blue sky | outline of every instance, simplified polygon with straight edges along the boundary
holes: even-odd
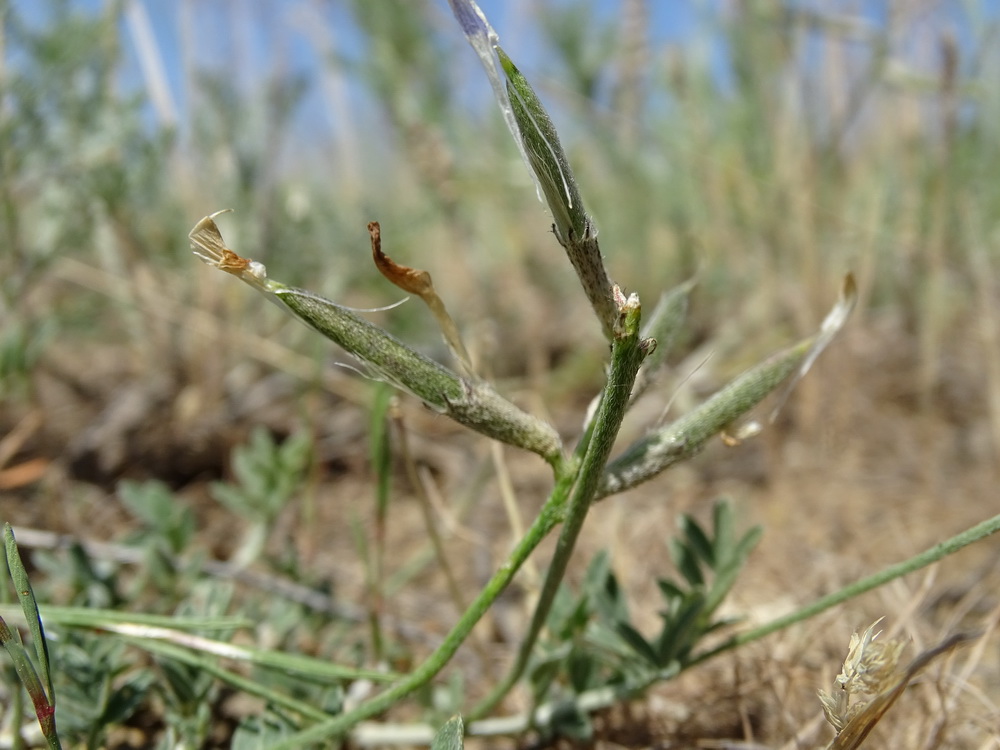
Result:
[[[364,56],[363,41],[344,3],[333,0],[132,0],[131,12],[126,11],[121,27],[125,57],[121,77],[124,91],[144,90],[154,101],[150,108],[152,122],[177,120],[183,128],[192,97],[184,78],[183,61],[208,69],[231,71],[234,85],[242,91],[253,89],[258,81],[281,72],[298,72],[310,77],[310,85],[297,112],[296,129],[302,138],[336,130],[339,118],[335,113],[352,108],[355,121],[373,119],[373,103],[364,99],[366,92],[346,78],[324,75],[324,47],[352,57]],[[528,75],[551,76],[533,15],[540,0],[483,0],[479,3],[500,35],[505,48]],[[682,43],[707,34],[703,21],[709,9],[720,4],[715,0],[654,0],[650,4],[650,39],[655,46]],[[466,44],[445,0],[430,0],[444,35],[453,35],[459,68],[455,79],[489,106],[490,96],[472,52]],[[613,23],[620,12],[620,0],[589,0],[598,24]],[[93,11],[101,7],[101,0],[76,0],[70,4]],[[541,0],[541,5],[565,5],[567,0]],[[149,86],[158,79],[164,86]]]
[[[230,0],[193,0],[185,4],[173,0],[134,0],[143,12],[128,16],[124,26],[126,62],[123,78],[126,86],[144,87],[149,78],[148,68],[144,71],[137,41],[145,20],[169,84],[169,94],[178,108],[184,106],[181,60],[185,53],[183,5],[187,5],[197,15],[194,46],[199,63],[212,67],[234,67],[237,80],[243,85],[282,68],[314,73],[323,65],[319,46],[325,43],[352,56],[364,53],[349,12],[337,1],[322,3],[309,0],[256,0],[247,3]],[[506,49],[527,72],[540,63],[541,44],[533,28],[532,7],[539,0],[482,0],[480,5],[497,30]],[[699,15],[705,13],[705,7],[719,4],[702,0],[672,0],[660,2],[652,1],[650,32],[654,45],[691,39],[697,30]],[[619,0],[591,0],[590,4],[602,22],[612,22],[619,11]],[[445,0],[437,0],[434,5],[445,31],[453,25],[456,43],[462,39]],[[76,0],[79,7],[98,7],[98,0]],[[303,106],[309,111],[318,92],[312,91]]]
[[[297,132],[335,131],[338,111],[372,105],[361,100],[366,93],[344,76],[324,74],[324,50],[334,50],[355,58],[364,54],[363,40],[341,0],[128,0],[121,26],[124,58],[120,72],[123,91],[144,90],[150,97],[150,122],[186,122],[192,98],[183,65],[227,72],[240,92],[256,89],[259,81],[280,73],[299,72],[311,80],[297,115]],[[649,0],[649,38],[653,56],[661,60],[669,48],[699,57],[723,83],[727,74],[726,49],[716,30],[719,19],[736,3],[753,4],[763,0]],[[790,6],[835,14],[850,12],[879,27],[893,11],[918,6],[925,8],[913,23],[915,35],[921,26],[931,39],[945,26],[953,30],[963,47],[971,47],[988,21],[997,19],[1000,0],[929,0],[921,4],[899,0],[786,0]],[[480,4],[500,35],[501,43],[531,80],[558,82],[560,71],[554,69],[536,30],[534,7],[559,5],[580,0],[480,0]],[[481,83],[473,54],[465,45],[446,0],[430,0],[444,34],[453,30],[457,64],[456,81]],[[621,11],[622,0],[587,0],[598,26],[614,23]],[[14,0],[14,8],[33,23],[43,23],[47,0]],[[71,7],[93,13],[105,7],[107,0],[68,0]],[[489,100],[488,87],[465,84]],[[905,52],[905,39],[898,48]]]

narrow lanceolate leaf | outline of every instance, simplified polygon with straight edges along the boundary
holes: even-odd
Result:
[[[815,339],[810,338],[777,354],[743,374],[711,397],[698,408],[669,425],[650,434],[634,443],[608,465],[597,496],[602,497],[626,490],[652,478],[669,467],[693,456],[702,450],[710,438],[724,430],[748,412],[786,380],[802,362]]]
[[[431,744],[431,750],[461,750],[464,746],[464,725],[461,715],[456,715],[447,721],[436,734]]]
[[[539,99],[525,78],[501,48],[496,47],[507,79],[507,89],[529,164],[553,216],[556,237],[564,249],[609,340],[614,338],[613,329],[619,310],[615,302],[614,287],[605,269],[594,226],[585,211],[576,183],[552,122]]]
[[[5,552],[9,571],[30,632],[41,674],[49,700],[54,706],[54,697],[47,641],[36,599],[29,579],[18,550],[12,527],[7,522],[3,529]]]
[[[17,547],[12,528],[9,523],[5,523],[3,533],[7,565],[31,635],[41,674],[40,678],[17,633],[9,628],[0,617],[0,643],[8,652],[12,660],[17,674],[32,701],[41,730],[50,748],[61,748],[55,721],[55,697],[52,684],[47,643],[35,597]]]
[[[508,127],[535,183],[540,199],[546,202],[553,216],[555,235],[567,254],[608,339],[614,340],[613,328],[619,312],[612,283],[605,269],[593,225],[586,213],[576,183],[552,121],[532,87],[499,45],[497,35],[474,0],[448,0],[471,45],[480,57]]]
[[[11,629],[1,617],[0,619],[0,645],[6,649],[13,663],[15,672],[31,699],[43,734],[48,740],[49,747],[59,747],[58,735],[55,730],[55,708],[48,699],[44,688],[26,650],[20,641],[16,631]]]
[[[554,218],[557,237],[564,245],[569,239],[583,237],[591,233],[591,227],[567,158],[560,143],[555,127],[538,97],[526,79],[500,46],[496,50],[507,79],[507,93],[519,128],[521,141],[527,155],[529,167],[537,180]]]
[[[558,435],[550,425],[526,413],[502,397],[487,383],[469,378],[464,378],[407,346],[389,334],[351,311],[320,296],[270,280],[262,264],[241,257],[225,245],[212,214],[199,222],[189,235],[195,255],[211,265],[232,274],[281,303],[297,317],[348,351],[364,364],[372,375],[415,395],[431,407],[460,423],[494,439],[537,453],[553,465],[561,459],[561,445]]]
[[[823,322],[820,332],[776,354],[739,376],[697,408],[669,425],[655,431],[634,443],[608,465],[597,497],[604,497],[633,487],[655,476],[669,467],[689,458],[702,450],[710,438],[728,429],[784,383],[795,384],[845,323],[856,302],[856,287],[852,276],[848,275],[844,281],[839,300]]]

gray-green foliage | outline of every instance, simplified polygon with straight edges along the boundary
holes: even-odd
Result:
[[[159,551],[171,555],[178,555],[187,549],[193,538],[196,530],[196,520],[193,512],[187,504],[179,502],[173,492],[162,482],[153,480],[142,483],[123,481],[118,488],[118,494],[124,506],[142,523],[144,528],[133,538],[136,546],[164,547]]]
[[[262,264],[243,258],[227,247],[212,215],[202,220],[190,234],[195,255],[285,304],[297,316],[353,354],[378,377],[416,395],[450,417],[489,436],[539,453],[554,467],[557,483],[549,500],[509,560],[480,593],[441,646],[422,666],[393,688],[353,710],[284,740],[279,748],[336,735],[426,684],[446,663],[531,550],[558,524],[562,524],[555,557],[550,564],[535,613],[511,671],[472,712],[476,717],[492,710],[528,667],[533,649],[555,600],[573,547],[592,501],[645,480],[701,450],[708,438],[728,428],[795,372],[800,377],[842,324],[853,303],[853,282],[848,278],[842,300],[824,324],[823,333],[761,364],[686,417],[644,439],[620,456],[614,471],[605,468],[644,358],[656,348],[656,340],[638,338],[642,307],[634,294],[627,297],[609,280],[593,228],[553,124],[534,91],[503,51],[483,14],[472,2],[452,2],[459,22],[485,66],[510,130],[554,217],[555,236],[566,251],[606,336],[612,343],[612,360],[606,387],[597,399],[596,409],[572,457],[552,451],[560,440],[539,443],[532,435],[546,435],[547,425],[509,404],[477,378],[456,375],[338,305],[317,295],[270,280]],[[751,545],[750,539],[732,540],[723,524],[718,530],[719,545],[735,547],[726,554],[712,547],[707,564],[719,564],[718,587],[706,593],[697,588],[704,583],[690,563],[682,569],[693,589],[664,584],[669,616],[660,636],[651,644],[625,623],[617,628],[636,653],[658,669],[677,671],[686,663],[698,639],[716,625],[709,620]],[[684,294],[666,297],[666,331],[676,326],[684,306],[671,304]],[[562,731],[585,737],[586,724],[575,709]],[[708,538],[689,523],[693,551]],[[587,675],[585,660],[575,659],[571,673]],[[646,371],[650,378],[659,367],[653,366]]]
[[[4,3],[2,17],[4,69],[0,87],[0,244],[0,399],[12,402],[36,399],[38,367],[54,342],[63,350],[67,338],[93,339],[97,330],[113,331],[116,337],[131,317],[108,315],[107,299],[93,290],[108,291],[102,284],[132,272],[137,265],[177,255],[178,247],[173,239],[181,214],[167,178],[175,134],[168,129],[150,129],[144,120],[142,96],[121,94],[117,73],[122,54],[119,33],[120,3],[107,3],[97,12],[83,10],[79,4],[51,1],[35,3],[31,13],[20,3]],[[135,298],[126,284],[109,292],[120,301]],[[149,340],[148,331],[131,330],[136,343]],[[83,263],[83,277],[73,270]]]
[[[85,248],[102,216],[121,227],[135,247],[155,245],[143,232],[156,229],[160,218],[170,213],[170,204],[163,202],[154,222],[132,222],[139,207],[153,205],[163,200],[164,150],[172,134],[151,135],[142,125],[139,97],[121,98],[114,81],[119,54],[117,4],[111,3],[101,14],[88,14],[68,3],[49,2],[42,11],[50,16],[47,25],[30,27],[16,10],[5,9],[5,41],[17,63],[6,69],[3,84],[5,108],[0,136],[0,234],[17,264],[10,265],[0,281],[7,302],[23,292],[25,283],[35,283],[46,264],[71,248]]]
[[[444,723],[435,736],[431,744],[432,750],[461,750],[464,746],[463,738],[464,728],[464,724],[461,716],[455,716]]]
[[[591,733],[589,718],[580,708],[579,696],[612,685],[624,695],[640,693],[647,686],[677,674],[689,666],[695,649],[704,636],[734,622],[728,619],[718,619],[715,614],[762,534],[760,526],[737,536],[731,502],[721,499],[714,506],[712,531],[704,530],[691,515],[681,515],[678,535],[665,541],[681,579],[659,578],[657,582],[663,601],[659,611],[662,622],[659,632],[646,636],[633,624],[629,606],[606,552],[601,552],[592,559],[579,592],[574,595],[564,584],[555,598],[547,623],[547,637],[541,640],[527,673],[535,702],[561,704],[563,709],[553,712],[548,732],[586,739]]]
[[[305,433],[299,433],[278,444],[267,430],[259,427],[252,432],[248,443],[235,447],[232,458],[233,482],[217,482],[212,485],[212,495],[236,515],[261,523],[270,523],[301,486],[309,464],[312,448],[310,436]]]
[[[463,27],[492,65],[498,99],[555,222],[556,236],[574,266],[605,336],[612,342],[619,379],[598,398],[599,417],[567,437],[509,400],[499,387],[455,372],[353,313],[313,292],[274,283],[265,289],[292,312],[365,362],[369,371],[481,434],[539,453],[554,469],[554,490],[532,529],[434,655],[405,675],[380,675],[389,687],[359,705],[343,696],[360,675],[307,670],[365,662],[381,650],[338,633],[316,661],[269,659],[245,682],[211,654],[150,641],[137,647],[155,655],[156,685],[128,669],[136,660],[110,637],[72,631],[101,624],[79,620],[64,626],[55,645],[61,724],[78,741],[97,746],[107,725],[120,721],[155,689],[170,725],[165,742],[204,743],[221,680],[265,702],[266,708],[241,723],[233,747],[292,747],[346,733],[361,720],[428,686],[538,543],[574,512],[580,524],[593,501],[651,479],[702,449],[720,431],[740,430],[740,419],[816,353],[812,337],[765,360],[687,414],[651,430],[608,461],[620,417],[649,387],[670,387],[666,362],[684,324],[691,284],[674,288],[636,334],[641,310],[611,283],[582,197],[601,219],[608,260],[628,283],[643,288],[700,272],[707,310],[767,281],[760,268],[796,273],[813,257],[799,243],[806,226],[819,249],[843,241],[833,215],[876,230],[875,301],[914,306],[923,296],[894,274],[893,238],[934,234],[981,243],[993,213],[944,197],[976,192],[995,205],[996,118],[984,117],[945,144],[950,184],[945,186],[924,142],[901,139],[889,158],[849,164],[837,149],[845,122],[807,132],[780,130],[781,100],[773,83],[787,67],[794,29],[777,21],[775,2],[738,11],[726,31],[739,91],[727,92],[695,58],[643,71],[669,96],[675,117],[659,122],[642,149],[627,149],[616,118],[588,98],[580,109],[561,101],[560,113],[578,114],[595,156],[577,165],[571,137],[562,145],[543,101],[552,90],[532,88],[467,1],[454,3]],[[95,17],[54,1],[51,24],[28,30],[13,10],[5,16],[5,41],[28,62],[6,70],[0,147],[0,232],[10,252],[0,254],[0,314],[24,313],[18,303],[66,249],[104,248],[110,232],[125,252],[101,266],[118,273],[141,257],[176,253],[176,194],[195,191],[171,180],[172,133],[144,129],[137,99],[119,99],[110,80],[120,57],[114,4]],[[525,639],[526,682],[542,709],[523,723],[581,739],[589,737],[588,695],[623,700],[738,641],[701,652],[701,637],[725,625],[715,615],[759,533],[735,534],[728,506],[718,505],[712,532],[685,516],[670,549],[681,578],[658,580],[664,603],[660,630],[640,633],[606,555],[593,559],[579,595],[559,584],[535,613],[544,637]],[[358,70],[388,116],[396,142],[379,144],[373,164],[396,180],[414,170],[426,188],[412,205],[394,193],[380,209],[401,217],[413,244],[430,221],[426,205],[438,200],[469,256],[480,241],[473,211],[501,212],[509,205],[476,191],[503,189],[507,173],[485,157],[512,151],[456,105],[446,46],[425,3],[356,1],[350,11],[372,47],[355,60],[329,60],[331,69]],[[199,73],[199,113],[193,131],[198,190],[231,199],[253,223],[237,250],[271,253],[299,283],[322,269],[327,289],[363,274],[340,248],[357,211],[332,184],[322,188],[334,198],[296,219],[286,207],[277,147],[304,90],[300,78],[261,81],[250,103],[225,74]],[[167,487],[154,483],[122,483],[117,494],[140,527],[125,543],[145,564],[138,575],[94,558],[79,544],[65,554],[37,554],[36,565],[83,611],[156,602],[183,614],[185,593],[202,571],[191,506]],[[233,454],[233,481],[214,484],[212,494],[230,513],[250,523],[233,566],[275,563],[260,554],[276,516],[303,491],[311,448],[304,432],[282,443],[261,430]],[[573,92],[592,97],[614,54],[611,32],[569,6],[543,13]],[[5,318],[0,340],[0,398],[29,375],[53,329],[52,320]],[[289,650],[304,614],[271,593],[263,633]],[[821,155],[802,191],[816,194],[804,210],[791,199],[801,186],[785,177],[794,148]],[[947,277],[921,256],[913,264],[921,291],[935,292]],[[493,252],[500,237],[523,242],[513,213],[482,244]],[[456,718],[444,724],[435,746],[460,747],[463,724]],[[208,172],[218,154],[230,155],[236,170],[225,181]],[[379,503],[388,500],[389,454],[381,451]],[[575,537],[569,535],[556,561],[565,565]],[[328,623],[314,616],[304,626],[320,634]],[[452,161],[449,145],[475,146]],[[570,290],[557,288],[551,303],[570,297]]]
[[[279,513],[303,484],[311,457],[312,443],[310,436],[304,432],[294,435],[279,445],[267,430],[259,427],[252,432],[249,443],[234,448],[232,464],[235,482],[214,482],[211,487],[212,496],[226,506],[237,517],[246,519],[250,526],[235,555],[237,564],[246,564],[256,559],[263,549],[271,526]]]
[[[482,593],[450,638],[446,648],[386,695],[396,700],[424,684],[438,672],[533,548],[560,523],[564,523],[559,553],[545,586],[554,596],[590,503],[608,487],[607,460],[642,362],[657,344],[638,335],[642,312],[638,299],[621,294],[606,272],[594,228],[553,123],[536,92],[505,53],[498,49],[493,73],[504,114],[555,219],[556,235],[575,269],[614,355],[610,380],[575,450],[570,453],[550,425],[521,410],[482,379],[457,375],[353,313],[317,295],[258,277],[243,278],[273,295],[299,317],[360,358],[375,375],[414,394],[443,413],[488,436],[536,452],[553,466],[557,487],[513,561]],[[148,239],[134,234],[147,224],[135,220],[142,206],[164,200],[163,185],[150,175],[164,168],[170,138],[150,139],[139,126],[135,103],[114,99],[109,79],[117,56],[112,11],[91,20],[60,7],[50,29],[36,33],[13,24],[15,42],[32,51],[35,62],[9,81],[17,128],[4,134],[16,151],[6,163],[5,185],[16,184],[44,152],[52,165],[86,185],[75,193],[58,181],[43,182],[45,211],[34,218],[45,231],[32,235],[40,253],[15,242],[27,258],[50,259],[59,247],[87,242],[99,228],[91,224],[96,206],[103,226],[113,226],[129,244],[149,245]],[[275,518],[302,487],[312,446],[304,433],[279,444],[262,429],[233,455],[234,481],[214,483],[211,494],[250,527],[232,559],[237,569],[258,559]],[[206,666],[159,649],[156,657],[158,684],[124,682],[128,695],[99,690],[111,703],[90,700],[92,710],[73,713],[72,729],[98,738],[102,723],[124,718],[148,688],[157,691],[171,720],[167,741],[197,744],[205,739],[215,693],[213,673]],[[168,596],[177,598],[197,573],[198,555],[191,556],[195,527],[193,511],[161,483],[122,483],[118,496],[142,526],[129,543],[144,550],[147,574],[137,580]],[[444,67],[435,67],[430,46],[409,28],[387,54],[374,57],[368,76],[385,98],[397,126],[419,136],[415,126],[450,107]],[[195,144],[206,151],[227,132],[247,138],[228,145],[236,159],[236,197],[248,197],[250,186],[264,180],[269,188],[260,193],[259,228],[249,247],[270,247],[273,234],[271,154],[260,156],[254,147],[254,128],[231,87],[206,74],[200,82],[207,104]],[[75,549],[71,568],[81,604],[112,607],[124,601],[123,585],[115,573],[96,569],[82,549]],[[66,651],[69,709],[92,689],[109,686],[124,675],[120,650],[110,649],[81,673]],[[671,436],[690,456],[713,434],[752,407],[770,389],[762,389],[697,433]],[[565,665],[570,682],[580,691],[615,677],[573,649]],[[281,129],[302,90],[295,82],[276,81],[267,87],[274,127]],[[405,27],[367,3],[355,9],[359,22],[382,45]],[[669,296],[662,344],[668,344],[683,317],[689,285]],[[416,109],[392,72],[402,64],[428,93]],[[264,720],[244,725],[241,736],[251,744],[280,726]],[[522,653],[526,662],[552,600],[545,595]],[[335,734],[382,705],[370,702],[326,732]],[[591,573],[607,588],[614,577],[600,558]],[[586,721],[569,722],[564,715],[559,730],[584,736]],[[661,367],[665,345],[644,372],[650,383]],[[693,643],[685,642],[657,655],[687,655]],[[778,383],[794,369],[794,355],[768,384]],[[479,53],[494,54],[485,26],[473,33],[488,43]],[[537,699],[546,699],[545,679],[535,682]],[[620,622],[615,626],[636,644],[639,637]],[[8,238],[20,240],[18,224],[7,224]],[[425,19],[409,5],[397,9]],[[48,111],[65,113],[65,119],[51,120]],[[290,744],[304,740],[293,735],[280,740]],[[666,467],[648,469],[649,477]]]
[[[666,669],[676,664],[681,669],[687,667],[695,648],[704,636],[728,624],[731,620],[715,619],[715,613],[735,583],[738,574],[764,531],[758,526],[739,536],[734,527],[733,509],[728,502],[720,501],[714,507],[712,532],[702,529],[693,517],[685,514],[680,517],[680,535],[670,540],[670,553],[683,580],[657,579],[665,605],[661,612],[663,623],[660,633],[652,638],[643,637],[628,621],[615,622],[615,629],[641,659],[654,669]]]
[[[58,677],[59,699],[57,717],[60,730],[66,738],[79,738],[87,748],[103,748],[108,730],[127,721],[148,698],[155,678],[149,670],[135,669],[134,660],[127,652],[125,642],[80,631],[68,630],[62,632],[54,650],[55,660],[53,666]]]
[[[472,1],[451,0],[460,25],[484,65],[509,129],[554,219],[554,230],[612,347],[607,382],[571,456],[562,451],[560,439],[546,423],[516,408],[477,376],[461,376],[436,363],[350,311],[318,295],[271,280],[262,264],[242,257],[227,246],[211,214],[190,232],[193,252],[204,261],[235,276],[286,306],[292,313],[354,355],[376,377],[413,394],[442,413],[490,437],[536,452],[552,464],[556,485],[542,510],[511,556],[469,606],[442,645],[420,667],[390,689],[354,709],[283,740],[277,747],[283,748],[336,736],[423,686],[442,669],[535,546],[558,525],[562,526],[532,620],[511,670],[471,712],[475,718],[491,711],[528,669],[535,646],[555,602],[575,543],[593,501],[646,480],[701,450],[710,437],[728,429],[783,383],[802,376],[844,322],[857,294],[850,276],[845,283],[841,300],[828,317],[820,333],[754,367],[688,415],[638,441],[609,465],[609,458],[644,360],[658,346],[656,340],[640,338],[641,304],[635,293],[627,296],[609,278],[592,224],[552,121],[534,90],[502,49],[485,16]],[[711,618],[760,533],[755,531],[738,540],[733,534],[727,506],[718,506],[714,539],[686,519],[684,540],[674,550],[686,587],[661,580],[667,606],[662,633],[648,641],[624,620],[613,626],[639,661],[646,661],[656,678],[686,667],[700,638],[720,625]],[[651,329],[673,338],[685,308],[686,287],[666,297]],[[584,655],[571,651],[570,673],[580,685],[596,674]],[[560,730],[581,738],[587,736],[587,721],[573,705]],[[644,378],[655,378],[662,362],[652,362]],[[714,573],[710,585],[701,566]],[[737,436],[754,431],[740,427]]]

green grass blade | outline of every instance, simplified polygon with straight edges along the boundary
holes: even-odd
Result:
[[[49,653],[37,604],[31,584],[18,551],[12,528],[9,523],[4,525],[4,542],[8,567],[20,603],[25,615],[29,632],[31,636],[46,694],[50,703],[53,707],[55,702],[49,666]]]

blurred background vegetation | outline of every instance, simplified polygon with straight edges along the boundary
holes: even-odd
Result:
[[[164,37],[146,2],[3,2],[0,91],[0,490],[5,521],[101,537],[132,517],[105,501],[119,480],[157,478],[176,490],[226,475],[229,452],[260,424],[279,437],[303,430],[314,440],[314,473],[343,476],[367,466],[365,413],[370,384],[334,364],[348,357],[249,291],[194,262],[185,236],[199,217],[232,207],[221,228],[237,253],[265,263],[272,277],[364,309],[399,299],[370,264],[366,222],[381,221],[384,248],[395,260],[429,270],[467,339],[508,393],[570,434],[600,381],[606,348],[473,58],[444,0],[170,2],[172,31]],[[493,21],[513,58],[549,105],[602,240],[611,277],[650,306],[662,291],[695,276],[699,284],[690,326],[677,360],[693,398],[706,393],[770,350],[815,329],[848,269],[858,277],[862,300],[846,335],[806,380],[789,418],[800,433],[845,460],[898,446],[906,465],[881,462],[867,476],[945,468],[937,493],[965,470],[995,482],[1000,449],[1000,27],[995,3],[980,0],[805,3],[786,0],[694,3],[692,34],[663,42],[652,32],[650,0],[519,2]],[[410,303],[372,318],[435,357],[448,356],[428,313]],[[307,46],[314,65],[296,63]],[[433,437],[445,427],[417,426]]]
[[[361,307],[395,299],[366,260],[365,223],[381,220],[389,253],[433,271],[473,339],[495,349],[496,374],[538,377],[563,360],[594,370],[601,356],[592,325],[577,324],[580,299],[514,152],[483,89],[444,2],[177,3],[165,19],[138,2],[78,3],[47,0],[31,10],[8,2],[3,19],[2,214],[0,380],[8,430],[20,406],[44,399],[35,378],[39,367],[85,391],[168,377],[163,391],[210,390],[191,399],[211,412],[247,358],[248,335],[319,359],[324,344],[239,291],[224,288],[188,258],[185,231],[201,215],[223,207],[237,208],[228,231],[237,250],[266,264],[274,277]],[[702,286],[691,343],[733,328],[726,340],[756,338],[762,346],[811,329],[846,269],[858,273],[863,297],[858,326],[888,315],[897,336],[914,338],[912,398],[927,406],[941,385],[949,345],[960,342],[982,353],[977,384],[1000,426],[995,330],[998,102],[996,9],[984,2],[897,2],[814,5],[776,0],[696,5],[698,23],[691,38],[654,44],[646,1],[558,2],[516,5],[500,35],[516,56],[520,36],[539,43],[521,64],[552,104],[616,280],[650,302],[664,289],[696,274]],[[394,330],[428,348],[440,347],[426,315],[409,305],[382,316]],[[262,347],[250,356],[272,362],[240,376],[242,388],[275,366]],[[319,91],[326,113],[304,119],[298,109]],[[297,45],[312,45],[314,68],[292,65]],[[295,375],[320,377],[304,359]],[[152,25],[174,23],[169,35]]]

